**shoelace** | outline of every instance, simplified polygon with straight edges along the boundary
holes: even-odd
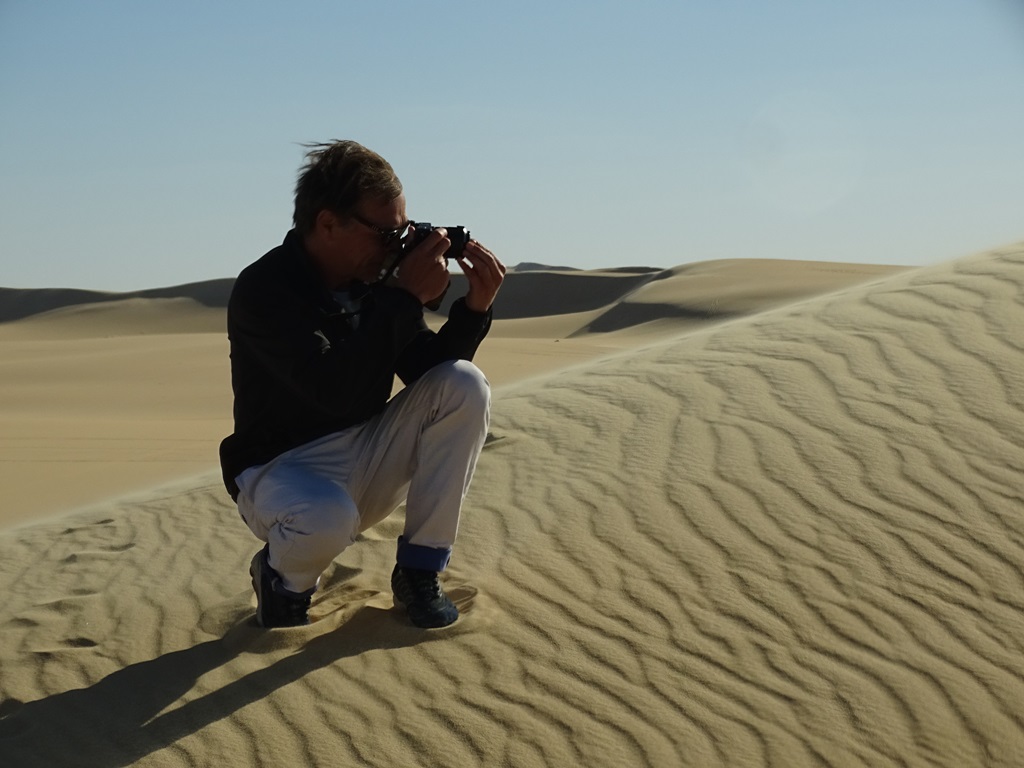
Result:
[[[406,571],[406,576],[412,589],[420,598],[433,599],[440,597],[441,591],[440,585],[436,574],[429,573],[419,574],[412,576]]]

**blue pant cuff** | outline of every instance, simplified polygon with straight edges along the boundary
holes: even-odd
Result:
[[[452,548],[434,548],[410,543],[401,535],[398,540],[397,563],[398,567],[435,571],[443,571],[447,566],[451,556]]]

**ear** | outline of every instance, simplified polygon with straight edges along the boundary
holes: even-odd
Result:
[[[336,230],[344,224],[336,214],[326,209],[321,209],[316,216],[315,224],[315,228],[325,234],[329,235],[333,235]]]

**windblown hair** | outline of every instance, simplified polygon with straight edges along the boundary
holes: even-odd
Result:
[[[381,156],[354,141],[336,140],[329,143],[304,144],[307,149],[306,162],[300,171],[295,191],[294,225],[301,234],[307,234],[313,230],[319,212],[326,209],[341,217],[346,217],[352,213],[361,200],[371,198],[383,201],[390,201],[402,193],[402,185],[390,164]]]

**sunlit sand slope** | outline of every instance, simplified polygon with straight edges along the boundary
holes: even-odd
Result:
[[[901,276],[749,319],[551,381],[501,401],[496,430],[509,440],[494,450],[510,464],[507,474],[487,473],[473,495],[491,528],[483,536],[509,593],[507,611],[523,627],[503,656],[514,658],[534,687],[528,711],[552,719],[567,737],[568,756],[546,755],[548,765],[1024,765],[1024,365],[1023,250],[1017,249]],[[557,700],[576,708],[558,713]]]
[[[711,328],[502,391],[447,580],[464,618],[448,630],[420,633],[393,611],[387,583],[401,520],[389,519],[340,557],[316,597],[311,627],[266,633],[254,627],[245,566],[256,547],[213,477],[0,536],[0,754],[4,765],[733,766],[1012,766],[1024,764],[1024,341],[1024,246],[906,273]]]

